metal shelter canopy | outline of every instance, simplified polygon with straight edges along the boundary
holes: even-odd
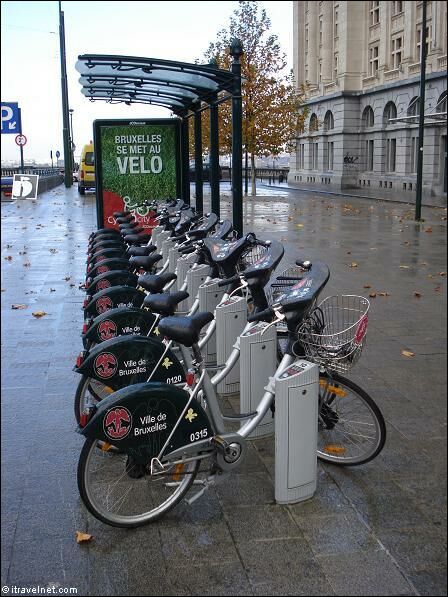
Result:
[[[187,111],[196,109],[200,101],[210,104],[216,100],[216,94],[222,91],[232,92],[235,78],[234,73],[208,65],[203,65],[151,58],[105,55],[88,54],[79,56],[75,68],[81,75],[79,81],[82,86],[82,93],[92,101],[105,100],[111,103],[123,102],[127,104],[138,103],[159,105],[171,109],[174,114],[184,116]]]

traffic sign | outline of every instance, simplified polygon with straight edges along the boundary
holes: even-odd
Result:
[[[5,103],[1,102],[1,134],[15,134],[20,133],[21,129],[20,124],[20,117],[18,103],[16,102],[11,102]]]
[[[22,146],[26,145],[27,141],[27,137],[25,135],[21,134],[20,134],[15,137],[15,142],[18,146]]]
[[[36,199],[37,197],[38,186],[39,176],[35,175],[14,174],[13,180],[12,195],[13,198],[26,199]]]
[[[55,156],[56,154],[56,158],[59,159],[60,155],[61,155],[59,151],[57,149]]]

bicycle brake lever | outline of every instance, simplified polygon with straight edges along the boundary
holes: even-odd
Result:
[[[243,279],[240,279],[241,285],[241,286],[237,288],[229,294],[229,298],[231,297],[237,292],[247,287],[248,287],[248,283]]]
[[[276,319],[265,327],[261,332],[261,336],[263,336],[266,331],[272,326],[276,324],[285,319],[285,315],[277,308],[274,308],[274,312],[276,316]]]

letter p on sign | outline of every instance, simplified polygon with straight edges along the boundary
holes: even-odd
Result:
[[[20,131],[19,120],[19,112],[18,103],[1,103],[1,134],[16,134]]]

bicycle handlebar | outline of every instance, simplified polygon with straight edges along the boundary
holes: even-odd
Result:
[[[271,306],[266,309],[253,314],[249,315],[247,319],[248,323],[254,322],[257,321],[266,321],[270,322],[275,312]]]
[[[218,287],[221,287],[229,285],[234,283],[240,280],[240,276],[238,274],[229,278],[221,280],[218,283]]]

